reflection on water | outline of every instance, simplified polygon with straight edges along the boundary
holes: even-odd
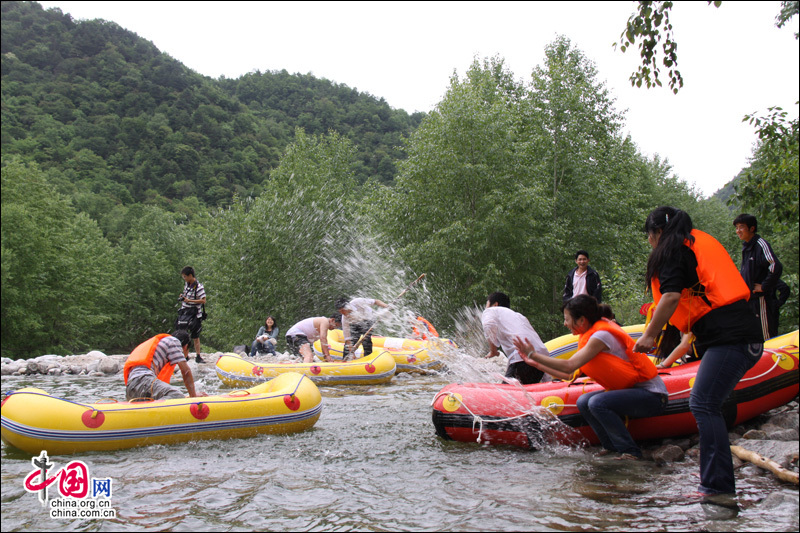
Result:
[[[471,366],[459,364],[455,354],[447,365],[463,373],[435,376],[403,374],[384,386],[321,388],[324,398],[323,414],[313,430],[293,435],[267,435],[249,439],[193,442],[176,445],[50,457],[56,468],[75,458],[85,462],[92,477],[113,479],[112,505],[118,518],[107,521],[59,521],[49,518],[34,495],[23,490],[23,479],[32,469],[30,456],[2,445],[2,530],[126,530],[255,531],[411,530],[496,531],[542,530],[565,531],[741,530],[761,531],[798,530],[798,517],[764,510],[758,503],[770,492],[783,491],[796,499],[796,491],[767,477],[739,481],[741,513],[709,507],[683,498],[697,485],[697,465],[692,461],[661,468],[650,462],[620,461],[594,457],[590,450],[557,446],[535,450],[444,441],[435,435],[430,406],[432,398],[445,384],[491,371],[484,360]],[[102,397],[123,397],[122,378],[39,377],[2,377],[3,392],[33,385],[55,395],[89,402]],[[210,371],[201,378],[207,391],[216,392],[220,384]]]

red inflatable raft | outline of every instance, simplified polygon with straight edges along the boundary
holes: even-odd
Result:
[[[433,401],[433,423],[439,436],[448,440],[513,445],[536,448],[549,442],[598,444],[597,437],[577,410],[576,400],[583,394],[603,388],[585,377],[571,383],[562,381],[525,385],[486,383],[450,384],[437,393]],[[798,331],[768,340],[761,360],[744,376],[723,406],[723,413],[730,428],[771,409],[786,404],[798,395]],[[628,429],[635,440],[670,437],[697,433],[696,422],[689,410],[689,396],[700,361],[658,371],[670,391],[668,404],[662,416],[628,420]]]

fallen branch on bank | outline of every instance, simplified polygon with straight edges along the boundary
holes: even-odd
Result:
[[[769,470],[777,476],[781,480],[793,483],[796,485],[798,484],[798,473],[792,472],[784,468],[777,463],[753,451],[738,446],[732,445],[731,448],[732,453],[741,459],[750,462],[763,469]]]

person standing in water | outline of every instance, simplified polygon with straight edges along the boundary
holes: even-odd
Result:
[[[689,406],[696,420],[700,437],[700,483],[698,490],[702,495],[735,494],[735,479],[727,427],[722,412],[722,404],[746,372],[755,365],[762,355],[764,338],[758,319],[750,310],[748,302],[751,292],[726,250],[715,238],[694,228],[689,214],[673,207],[665,206],[653,210],[646,219],[645,230],[652,250],[647,262],[646,285],[652,292],[656,306],[651,320],[633,350],[647,353],[655,347],[657,337],[668,320],[683,333],[694,333],[696,348],[703,354],[691,392]]]

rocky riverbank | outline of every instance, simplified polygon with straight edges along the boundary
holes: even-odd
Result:
[[[113,375],[122,372],[127,355],[108,355],[96,350],[82,355],[61,356],[55,355],[45,355],[26,360],[14,360],[7,358],[1,358],[0,372],[3,376],[10,375],[25,375],[38,374],[59,376],[64,375],[91,375],[96,376]],[[223,352],[219,352],[211,354],[201,353],[203,361],[199,366],[214,365]],[[196,354],[192,352],[190,356],[190,361],[194,362]]]

